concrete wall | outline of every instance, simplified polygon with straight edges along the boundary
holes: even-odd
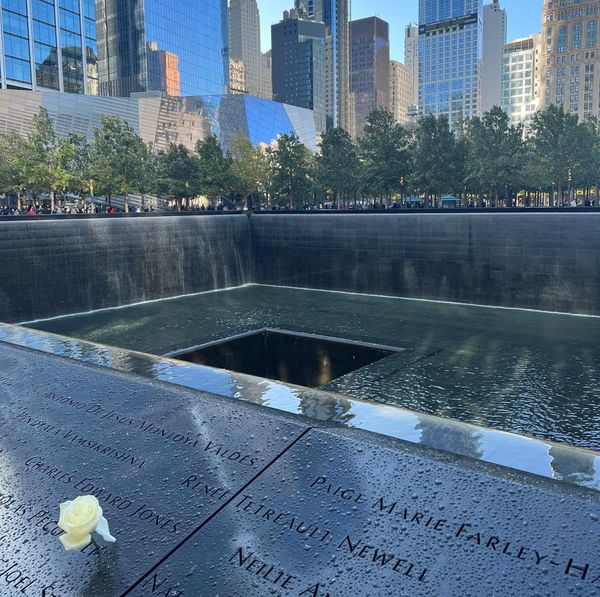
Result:
[[[336,215],[256,215],[251,218],[256,282],[462,302],[580,313],[600,314],[600,214],[596,213],[433,213]]]
[[[600,314],[600,213],[487,213],[311,214],[269,214],[87,219],[40,219],[0,221],[0,321],[17,322],[238,285],[251,282],[569,312]]]
[[[220,215],[211,217],[167,217],[107,219],[32,219],[28,221],[0,221],[0,321],[13,322],[35,319],[244,284],[251,280],[249,220],[243,215]]]

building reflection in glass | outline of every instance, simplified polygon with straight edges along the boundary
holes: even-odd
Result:
[[[227,1],[220,0],[146,0],[142,3],[137,0],[105,0],[97,5],[99,71],[100,75],[100,94],[127,97],[134,93],[153,91],[163,91],[175,96],[188,96],[208,94],[222,94],[228,91]]]
[[[147,47],[148,73],[148,90],[165,92],[170,96],[181,96],[181,84],[179,68],[179,59],[176,54],[159,49],[157,42],[148,42]]]

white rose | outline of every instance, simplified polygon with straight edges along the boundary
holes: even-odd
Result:
[[[60,516],[58,526],[67,533],[59,537],[66,551],[81,550],[92,542],[91,532],[98,532],[106,542],[115,542],[116,540],[110,533],[107,520],[103,516],[102,510],[96,497],[91,495],[77,497],[74,501],[66,501],[60,504]]]

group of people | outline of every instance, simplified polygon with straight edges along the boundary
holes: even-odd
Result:
[[[38,204],[28,204],[19,208],[6,205],[0,207],[0,216],[29,216],[52,215],[80,215],[103,214],[116,214],[122,211],[112,206],[93,206],[80,207],[56,205],[53,210]],[[144,210],[139,207],[129,209],[129,213],[141,213],[153,210],[148,208]]]

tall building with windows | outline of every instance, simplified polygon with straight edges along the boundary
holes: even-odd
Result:
[[[228,53],[227,0],[143,0],[96,0],[96,10],[98,42],[99,92],[103,95],[128,97],[132,93],[154,91],[166,93],[178,89],[172,82],[179,79],[179,92],[182,96],[199,95],[219,95],[228,92],[229,57]],[[157,78],[154,60],[162,52],[169,58],[168,76]],[[72,2],[75,0],[57,0],[61,2]]]
[[[541,107],[544,108],[552,104],[563,105],[566,111],[577,114],[581,117],[600,116],[600,51],[598,31],[600,12],[600,0],[544,0],[542,23],[542,38]]]
[[[419,60],[418,56],[419,36],[419,27],[413,23],[406,26],[405,33],[404,65],[409,71],[413,87],[411,105],[418,105],[419,87]]]
[[[512,124],[516,125],[522,122],[526,127],[530,124],[535,112],[540,108],[540,59],[542,38],[541,34],[535,34],[523,39],[514,40],[505,45],[502,84],[502,107],[509,116]]]
[[[421,113],[444,114],[448,115],[450,122],[455,123],[459,118],[477,115],[479,106],[479,88],[480,68],[483,52],[483,0],[419,0],[419,108]]]
[[[326,92],[327,128],[338,126],[347,129],[349,128],[350,92],[349,72],[350,68],[349,15],[349,0],[295,0],[295,8],[302,14],[324,23],[326,27]]]
[[[96,94],[98,90],[98,76],[95,10],[94,0],[1,0],[0,5],[0,85],[2,89],[56,90],[72,93]]]
[[[282,22],[272,25],[272,77],[273,97],[275,101],[293,105],[313,110],[317,131],[326,132],[326,83],[325,44],[326,28],[324,23],[306,17],[299,10],[284,11]]]
[[[246,71],[244,61],[233,58],[230,58],[229,65],[229,72],[230,92],[235,95],[242,94],[247,94],[248,92],[246,84]]]
[[[350,26],[351,52],[351,95],[353,104],[354,124],[352,132],[357,137],[362,136],[367,118],[372,111],[381,107],[389,108],[390,47],[389,40],[389,26],[387,22],[377,17],[369,17],[364,19],[351,21]]]
[[[413,103],[413,84],[411,72],[404,64],[392,60],[390,63],[390,87],[389,96],[390,110],[394,115],[396,121],[401,124],[405,125],[411,123],[411,118],[409,114],[409,109]]]
[[[495,106],[500,106],[502,99],[502,84],[504,53],[504,49],[507,42],[507,15],[506,10],[502,9],[499,0],[493,0],[490,4],[483,5],[483,49],[480,79],[480,113],[488,111]]]
[[[260,31],[260,15],[256,0],[230,0],[228,16],[229,36],[229,51],[230,59],[242,61],[244,65],[246,90],[252,96],[261,96],[261,54]]]
[[[259,97],[266,99],[271,100],[273,96],[272,79],[272,52],[270,49],[269,51],[261,54],[261,89]]]

